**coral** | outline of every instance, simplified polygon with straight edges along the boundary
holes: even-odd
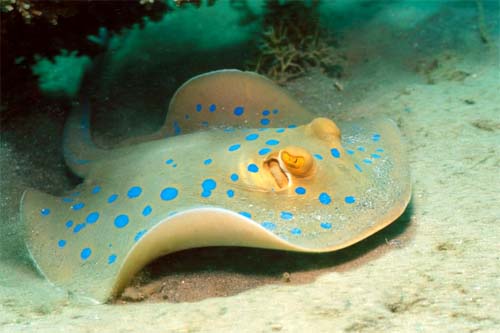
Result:
[[[61,49],[75,50],[90,55],[95,55],[103,50],[87,40],[87,36],[98,33],[101,27],[105,27],[109,33],[114,33],[137,24],[143,26],[146,18],[152,21],[160,20],[169,8],[164,1],[154,0],[137,0],[133,2],[89,1],[72,1],[50,0],[41,1],[27,0],[0,0],[1,18],[2,66],[13,66],[15,58],[24,57],[28,63],[32,63],[35,54],[52,57],[59,53]]]
[[[34,18],[40,17],[51,23],[53,25],[57,25],[60,18],[65,18],[75,16],[80,6],[77,2],[73,1],[47,0],[43,1],[27,0],[0,0],[0,10],[5,13],[18,13],[24,19],[25,23],[31,24]],[[140,5],[151,6],[154,4],[155,0],[138,0]]]
[[[319,67],[328,72],[335,65],[337,60],[332,39],[324,29],[320,27],[318,8],[319,0],[314,0],[309,6],[304,2],[298,2],[294,1],[283,4],[277,0],[270,0],[266,3],[267,9],[263,22],[264,28],[257,45],[258,53],[255,60],[249,64],[258,72],[264,74],[281,84],[287,81],[302,75],[311,67]]]
[[[66,50],[62,50],[60,54],[56,56],[51,60],[46,58],[36,57],[37,61],[32,67],[33,72],[38,78],[40,90],[47,96],[60,97],[74,97],[77,95],[84,72],[90,65],[91,61],[88,56],[79,56],[76,51],[70,52]]]
[[[54,1],[36,2],[32,0],[0,0],[2,12],[17,12],[23,19],[26,23],[30,24],[34,18],[40,17],[43,18],[54,25],[58,24],[59,17],[70,17],[76,14],[76,6],[70,2],[62,6]]]
[[[0,76],[2,81],[0,94],[2,98],[0,122],[4,121],[14,113],[13,109],[14,105],[22,105],[23,99],[33,101],[38,100],[40,95],[31,66],[36,62],[35,55],[52,59],[61,53],[61,49],[76,51],[78,55],[84,54],[91,57],[102,52],[110,35],[135,25],[143,26],[146,20],[159,21],[170,8],[165,1],[156,0],[140,1],[94,1],[32,0],[0,0],[1,52]],[[90,34],[98,37],[88,38]]]

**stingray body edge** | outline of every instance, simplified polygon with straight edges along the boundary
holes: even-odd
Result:
[[[255,74],[231,70],[202,74],[181,86],[171,102],[165,124],[157,134],[113,150],[104,150],[94,146],[90,137],[88,104],[70,116],[65,129],[64,152],[68,166],[85,181],[60,198],[34,190],[26,190],[21,201],[21,220],[24,225],[26,245],[39,271],[52,283],[78,294],[102,302],[120,293],[134,275],[149,262],[168,253],[191,248],[210,246],[240,246],[315,253],[335,251],[358,242],[388,225],[401,215],[409,202],[411,190],[408,163],[397,126],[389,120],[365,120],[337,125],[329,118],[315,118],[285,92],[270,81]]]

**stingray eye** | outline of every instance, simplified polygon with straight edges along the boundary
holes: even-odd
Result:
[[[283,151],[281,156],[283,161],[288,168],[299,169],[304,165],[305,161],[304,157],[302,156],[295,156],[290,154],[286,151]]]
[[[279,156],[285,168],[293,175],[299,177],[304,177],[308,176],[312,174],[314,164],[314,160],[310,153],[306,150],[302,148],[298,147],[287,147],[281,151]]]
[[[305,177],[312,176],[315,171],[315,163],[311,154],[303,148],[295,146],[290,146],[278,151],[276,151],[267,156],[266,160],[264,162],[264,166],[272,177],[279,189],[285,189],[293,183],[293,177]]]

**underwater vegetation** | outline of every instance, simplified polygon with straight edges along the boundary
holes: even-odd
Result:
[[[102,52],[105,45],[104,41],[113,33],[135,25],[143,26],[146,19],[150,21],[157,21],[161,19],[169,7],[164,1],[147,2],[141,1],[39,1],[25,0],[0,0],[1,30],[1,75],[3,83],[1,87],[2,103],[2,109],[0,113],[0,121],[3,121],[16,111],[16,105],[22,105],[24,100],[30,100],[34,105],[40,96],[35,76],[31,67],[37,60],[36,56],[45,57],[52,61],[64,48],[70,54],[94,56]],[[92,34],[100,38],[101,43],[97,43],[89,38]]]
[[[320,0],[308,1],[289,1],[267,0],[258,1],[240,0],[229,0],[225,2],[214,0],[178,0],[174,1],[140,0],[122,2],[110,1],[58,1],[0,0],[1,18],[1,78],[6,83],[1,86],[2,104],[0,112],[0,122],[4,122],[14,114],[22,111],[17,107],[27,100],[34,105],[43,97],[60,98],[66,103],[77,94],[81,79],[96,56],[103,54],[109,49],[112,37],[145,27],[148,22],[158,22],[176,10],[196,11],[205,7],[229,7],[241,16],[237,24],[241,30],[251,31],[248,27],[253,26],[253,37],[247,36],[249,51],[239,67],[258,72],[281,84],[304,74],[314,66],[332,76],[341,76],[343,71],[342,63],[344,59],[335,48],[335,41],[330,33],[321,26],[319,15]],[[177,44],[169,38],[162,44],[162,48],[175,48]],[[70,87],[68,96],[59,87]],[[68,70],[73,65],[72,76]],[[67,73],[69,77],[60,77]]]
[[[48,21],[50,24],[57,25],[60,18],[67,18],[75,16],[79,12],[81,11],[83,5],[87,6],[92,5],[92,1],[83,2],[75,1],[70,1],[48,0],[43,1],[25,0],[0,0],[0,9],[2,13],[10,13],[12,17],[18,15],[28,24],[39,18]],[[158,5],[162,5],[163,1],[147,0],[138,0],[136,1],[128,1],[127,4],[133,10],[140,7],[133,5],[143,5],[146,10],[158,9]],[[119,3],[115,1],[106,1],[117,7],[119,7]],[[94,4],[100,2],[94,0]],[[156,3],[155,9],[152,5]],[[105,2],[100,0],[101,4]]]
[[[339,64],[339,58],[335,56],[334,42],[332,36],[321,26],[319,16],[319,0],[315,0],[309,3],[298,1],[283,2],[276,0],[268,0],[266,4],[266,11],[263,20],[263,30],[257,44],[257,51],[255,57],[251,62],[252,69],[271,78],[277,82],[282,83],[302,75],[311,67],[318,67],[330,74],[341,75],[342,68]]]

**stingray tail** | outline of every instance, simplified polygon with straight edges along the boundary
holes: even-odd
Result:
[[[105,153],[105,150],[99,148],[93,143],[90,132],[90,108],[88,99],[84,99],[80,106],[73,109],[65,125],[63,140],[63,149],[65,160],[70,169],[77,175],[81,177],[85,177],[93,162],[102,158]]]

